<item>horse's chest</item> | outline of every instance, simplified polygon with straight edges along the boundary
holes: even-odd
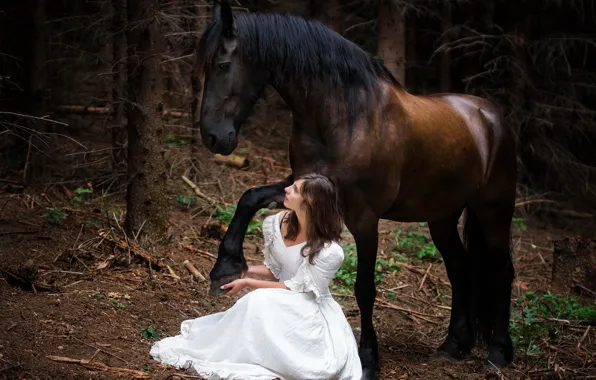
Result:
[[[320,171],[330,165],[334,160],[334,156],[332,149],[317,141],[315,141],[309,138],[300,137],[296,138],[293,137],[290,143],[290,163],[294,174],[298,175],[314,171]]]

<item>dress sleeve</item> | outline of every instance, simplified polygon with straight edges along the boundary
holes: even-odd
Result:
[[[313,264],[310,263],[308,257],[304,257],[303,261],[297,270],[295,275],[290,279],[283,282],[290,289],[297,292],[307,292],[312,291],[318,300],[321,296],[327,290],[332,279],[344,260],[344,253],[342,248],[337,244],[332,244],[319,252],[315,257]]]
[[[278,261],[276,260],[273,249],[273,243],[275,235],[275,229],[276,215],[270,215],[264,219],[262,227],[264,239],[264,245],[263,249],[264,259],[264,264],[272,273],[275,278],[279,280],[281,276],[281,267]]]

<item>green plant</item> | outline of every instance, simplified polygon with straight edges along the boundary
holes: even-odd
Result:
[[[185,139],[173,133],[168,133],[165,139],[166,144],[167,144],[171,147],[183,146],[188,145],[191,143],[191,139]]]
[[[60,223],[65,216],[66,216],[66,212],[61,208],[54,207],[54,208],[49,209],[48,211],[43,214],[43,217],[47,218],[50,223],[56,224]]]
[[[98,220],[94,219],[93,219],[86,223],[86,228],[91,228],[93,226],[98,227],[100,226],[100,222]]]
[[[75,195],[71,201],[72,203],[79,204],[86,204],[88,199],[88,195],[92,193],[93,191],[92,189],[82,188],[77,188],[75,191]]]
[[[354,287],[357,275],[357,265],[358,261],[357,257],[356,244],[352,243],[347,244],[341,243],[342,247],[344,250],[344,260],[336,273],[334,278],[335,280],[331,288],[341,293],[350,293]],[[375,282],[377,285],[381,283],[388,273],[400,270],[401,268],[394,258],[387,259],[385,258],[378,258],[376,263],[375,274]]]
[[[558,337],[557,325],[551,319],[567,319],[585,322],[592,324],[596,322],[596,302],[591,305],[583,305],[579,303],[577,297],[568,297],[548,292],[543,294],[527,291],[523,297],[519,297],[513,305],[512,318],[510,324],[511,337],[516,347],[526,354],[536,354],[541,352],[541,345],[544,341],[556,344]]]
[[[158,339],[159,337],[158,333],[152,325],[148,325],[146,329],[140,330],[141,335],[145,338]]]
[[[402,252],[419,260],[424,260],[428,259],[435,260],[442,260],[442,258],[429,235],[421,231],[415,230],[406,232],[400,229],[395,232],[395,244]],[[422,227],[425,223],[421,223]]]
[[[526,231],[527,229],[527,227],[524,222],[524,219],[520,217],[516,217],[512,218],[513,223],[522,231]]]
[[[183,195],[179,194],[176,199],[177,202],[185,206],[194,205],[198,202],[197,201],[196,197],[192,196],[189,196],[187,197]]]
[[[235,204],[224,209],[217,205],[215,211],[214,216],[216,220],[228,227],[231,222],[237,207]],[[262,232],[262,221],[253,218],[249,223],[246,234],[249,235],[254,235],[258,234]],[[255,216],[259,215],[267,209],[262,209],[257,212]]]

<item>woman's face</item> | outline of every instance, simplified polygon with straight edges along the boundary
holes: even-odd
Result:
[[[301,208],[304,200],[301,194],[301,188],[304,180],[297,180],[291,185],[285,188],[285,193],[284,206],[289,209],[295,211],[299,211]]]

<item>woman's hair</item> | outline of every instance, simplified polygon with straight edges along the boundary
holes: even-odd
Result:
[[[315,255],[319,253],[326,243],[340,240],[343,227],[343,220],[337,192],[334,183],[327,177],[319,174],[311,173],[299,177],[297,180],[303,180],[302,186],[300,192],[304,200],[302,205],[305,209],[308,222],[306,228],[307,243],[301,250],[302,256],[309,257],[309,261],[312,265]],[[285,238],[289,240],[295,240],[300,231],[300,227],[295,211],[291,211],[284,216],[284,220],[287,224],[287,232]]]

